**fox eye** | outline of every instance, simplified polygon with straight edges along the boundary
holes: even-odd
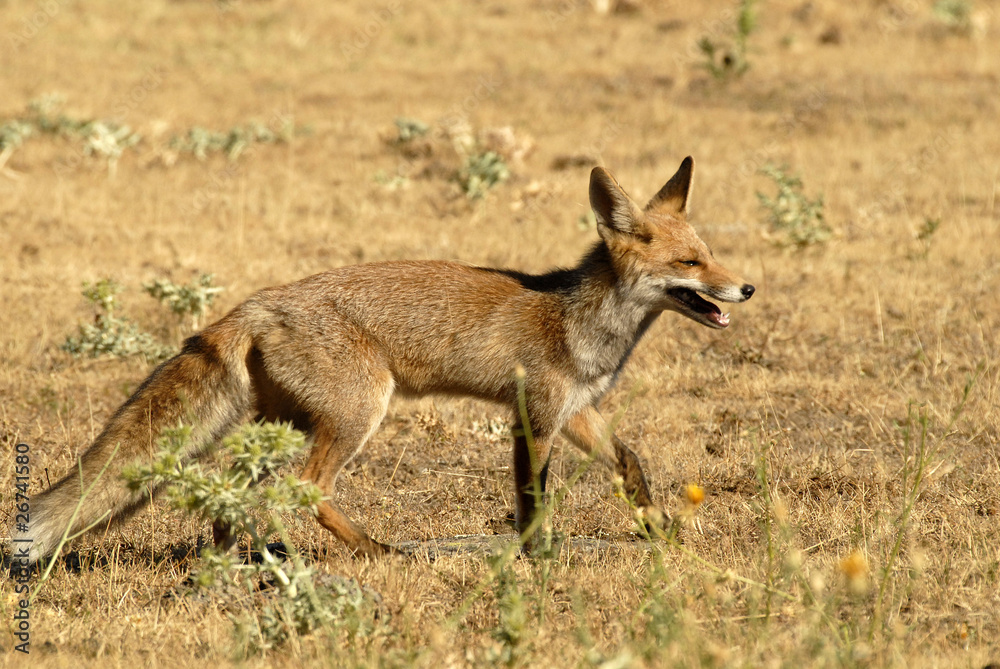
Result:
[[[695,267],[700,265],[700,262],[696,260],[684,260],[686,261],[681,261],[681,264],[690,267]]]

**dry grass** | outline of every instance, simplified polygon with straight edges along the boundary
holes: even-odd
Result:
[[[82,140],[36,135],[14,150],[0,175],[0,438],[6,463],[21,440],[32,446],[34,492],[67,469],[149,367],[141,361],[74,361],[58,347],[90,312],[79,296],[80,284],[109,276],[126,287],[125,311],[145,328],[177,344],[184,328],[140,291],[141,282],[166,276],[183,283],[206,271],[225,287],[216,316],[258,288],[343,264],[386,258],[450,258],[535,271],[574,262],[595,236],[584,224],[589,160],[608,165],[638,200],[653,194],[686,154],[695,155],[694,223],[724,263],[753,280],[759,291],[722,334],[666,314],[646,337],[604,408],[610,415],[641,385],[618,430],[646,462],[655,492],[672,511],[682,511],[684,483],[699,482],[709,494],[681,548],[626,541],[607,552],[566,551],[553,561],[515,561],[493,582],[482,555],[374,563],[353,560],[309,521],[294,524],[301,545],[329,553],[319,569],[353,578],[382,596],[374,629],[354,637],[341,630],[304,639],[249,666],[544,664],[630,666],[980,666],[1000,660],[1000,497],[998,339],[998,66],[998,16],[978,1],[967,29],[948,27],[925,2],[762,3],[745,76],[719,84],[698,66],[697,40],[727,35],[736,3],[627,3],[638,11],[600,14],[587,2],[314,4],[278,0],[252,3],[14,3],[0,15],[0,122],[23,114],[30,101],[57,91],[68,115],[124,122],[144,137],[110,168],[106,159],[82,154]],[[80,554],[98,561],[76,574],[59,569],[32,607],[32,666],[133,666],[231,662],[233,599],[184,591],[188,562],[174,555],[209,537],[206,528],[159,505],[116,532],[78,542]],[[512,502],[508,444],[471,428],[499,414],[495,408],[456,399],[394,403],[383,427],[341,479],[340,502],[381,541],[499,532]],[[766,163],[787,164],[811,194],[822,193],[834,240],[798,253],[769,243],[755,191],[772,188],[756,171]],[[535,147],[485,199],[470,201],[450,175],[461,163],[442,131],[441,118],[479,130],[509,126]],[[607,473],[592,470],[576,485],[554,516],[557,530],[570,535],[623,539],[633,524]],[[170,138],[196,126],[219,130],[291,118],[298,130],[289,142],[255,145],[232,163],[218,153],[203,160],[170,150]],[[408,153],[387,143],[397,116],[423,119],[433,133]],[[912,484],[921,414],[928,425],[924,479]],[[560,485],[580,463],[576,452],[560,448],[553,484]],[[13,469],[0,468],[3,521],[12,509]],[[0,613],[9,631],[16,600],[6,583]],[[0,664],[23,663],[4,630]],[[971,377],[976,379],[959,419],[949,422]],[[917,237],[928,218],[941,224],[925,241]]]

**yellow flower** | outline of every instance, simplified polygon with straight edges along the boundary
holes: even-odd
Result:
[[[838,569],[846,576],[850,591],[857,595],[863,595],[869,589],[869,566],[867,560],[859,550],[855,550],[849,555],[838,562]]]
[[[860,551],[856,550],[849,555],[841,560],[838,565],[840,571],[844,574],[851,580],[864,579],[868,573],[868,564],[866,559]]]
[[[685,495],[688,501],[691,505],[696,507],[704,501],[705,495],[704,489],[697,485],[692,483],[687,485],[685,489]]]

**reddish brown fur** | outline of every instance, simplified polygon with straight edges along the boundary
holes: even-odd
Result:
[[[151,443],[163,428],[184,419],[197,425],[197,442],[206,448],[246,416],[291,421],[309,433],[313,446],[302,474],[330,496],[340,470],[364,444],[381,421],[393,391],[414,395],[441,393],[467,395],[507,405],[518,424],[516,367],[525,369],[526,401],[534,452],[521,432],[514,431],[514,456],[518,528],[527,528],[535,508],[534,481],[543,479],[553,439],[560,429],[573,443],[621,472],[626,490],[640,507],[654,512],[648,485],[637,456],[608,430],[595,405],[614,382],[638,340],[663,309],[674,310],[712,327],[725,327],[729,319],[691,297],[695,290],[731,303],[748,299],[754,288],[720,266],[685,220],[693,166],[688,159],[643,211],[638,208],[605,170],[596,167],[591,178],[591,197],[601,239],[575,268],[537,276],[447,262],[388,262],[345,267],[258,292],[219,321],[188,341],[180,354],[157,369],[118,412],[82,459],[83,481],[88,486],[119,444],[107,476],[88,501],[73,528],[84,527],[107,511],[112,519],[122,519],[145,500],[129,494],[115,480],[124,464],[148,457]],[[79,477],[73,472],[35,500],[36,558],[52,550],[80,495]],[[318,507],[317,520],[354,551],[371,555],[387,551],[329,500]],[[231,543],[228,527],[216,526],[216,541]]]

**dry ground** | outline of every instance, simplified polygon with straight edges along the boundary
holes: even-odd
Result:
[[[400,562],[355,561],[308,520],[294,525],[301,545],[329,552],[319,569],[355,579],[381,596],[380,614],[365,633],[331,630],[247,663],[252,666],[541,664],[545,666],[843,666],[980,667],[1000,660],[1000,461],[998,457],[998,225],[1000,16],[987,2],[975,2],[969,29],[949,29],[927,0],[841,3],[762,2],[745,77],[718,83],[699,67],[698,38],[721,40],[732,30],[735,3],[639,2],[633,12],[600,13],[588,2],[307,3],[298,1],[91,3],[53,1],[0,3],[0,122],[23,116],[30,101],[58,92],[70,117],[117,120],[143,135],[112,169],[77,138],[36,135],[12,152],[0,176],[0,496],[5,524],[12,513],[14,443],[31,444],[34,492],[65,471],[150,367],[140,360],[76,360],[58,347],[92,312],[79,295],[81,283],[110,276],[126,287],[125,311],[144,328],[176,345],[185,332],[138,288],[146,280],[211,272],[225,289],[216,317],[258,288],[352,262],[394,258],[448,258],[535,271],[573,263],[596,236],[584,223],[588,170],[595,160],[609,167],[638,200],[651,196],[688,153],[697,159],[693,222],[726,265],[752,279],[759,291],[720,333],[667,314],[656,323],[604,405],[607,414],[628,406],[618,433],[638,451],[666,508],[682,510],[682,485],[696,481],[709,492],[681,549],[622,540],[609,552],[568,548],[555,561],[516,561],[503,579],[490,582],[482,554]],[[189,564],[172,553],[208,539],[208,528],[158,505],[122,529],[75,546],[99,566],[55,573],[32,606],[32,655],[14,653],[12,585],[3,584],[0,663],[28,667],[229,664],[235,649],[224,595],[191,595],[179,588]],[[496,407],[440,398],[394,403],[382,429],[340,480],[340,502],[381,541],[501,533],[511,502],[508,445],[473,427],[501,414]],[[773,188],[756,170],[768,162],[789,164],[811,195],[822,194],[835,239],[802,252],[768,242],[755,191]],[[469,202],[449,175],[457,163],[440,128],[456,120],[476,131],[507,126],[535,147],[484,200]],[[590,471],[554,515],[559,533],[624,540],[634,527],[606,472]],[[291,118],[298,130],[289,142],[257,145],[234,161],[173,153],[169,139],[197,126],[223,131],[252,122],[278,125]],[[429,152],[406,154],[385,142],[397,117],[421,118],[433,127]],[[914,496],[912,472],[921,414],[927,417],[928,464]],[[565,481],[580,459],[562,445],[553,483]],[[841,560],[856,552],[868,569],[851,588]],[[969,378],[976,379],[960,417],[950,423]],[[926,241],[916,237],[929,218],[941,225]]]

